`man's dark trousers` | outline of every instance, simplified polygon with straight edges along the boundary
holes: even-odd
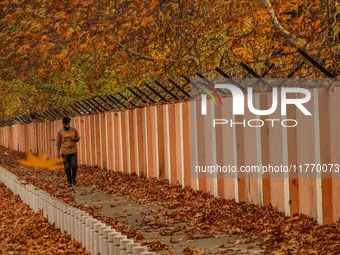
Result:
[[[64,167],[67,177],[67,182],[71,184],[72,184],[72,180],[74,180],[76,179],[77,169],[77,153],[73,153],[71,154],[62,154],[63,161]]]

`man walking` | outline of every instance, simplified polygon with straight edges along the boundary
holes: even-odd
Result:
[[[68,117],[64,117],[62,121],[63,121],[63,128],[58,131],[57,140],[56,144],[57,146],[58,159],[60,156],[60,152],[62,157],[65,171],[67,176],[68,187],[71,187],[72,185],[76,185],[77,163],[77,146],[76,144],[80,139],[78,131],[74,128],[70,126],[71,119]]]

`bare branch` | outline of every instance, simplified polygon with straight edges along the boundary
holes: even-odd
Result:
[[[155,61],[159,60],[159,59],[152,57],[144,55],[140,53],[134,51],[130,49],[125,48],[120,42],[118,44],[121,48],[135,56],[147,61]]]
[[[171,59],[166,59],[168,58],[162,59],[156,58],[148,56],[145,55],[126,48],[119,42],[118,44],[121,48],[125,50],[131,54],[137,57],[147,61],[152,61],[152,62],[160,60],[165,60],[168,62],[173,63],[180,62],[179,60]],[[197,58],[193,56],[191,56],[183,58],[183,61],[192,61],[196,66],[198,68],[200,64]]]
[[[262,8],[264,9],[268,9],[268,12],[270,16],[270,20],[273,24],[274,25],[274,29],[277,30],[279,35],[284,37],[292,46],[296,47],[300,47],[300,46],[302,39],[300,39],[296,37],[291,33],[284,28],[279,21],[276,16],[271,4],[269,0],[259,0],[260,3]],[[303,47],[307,47],[307,45],[306,45]]]

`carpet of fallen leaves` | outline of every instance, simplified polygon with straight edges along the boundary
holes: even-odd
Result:
[[[141,223],[151,226],[162,235],[185,234],[188,240],[222,234],[233,235],[259,240],[259,245],[264,253],[301,254],[340,254],[340,221],[330,225],[319,226],[315,220],[303,215],[295,215],[289,217],[269,206],[261,207],[245,202],[237,203],[232,200],[225,200],[200,191],[194,191],[189,188],[182,189],[180,185],[169,184],[166,180],[149,179],[119,172],[112,172],[91,166],[80,166],[78,170],[78,183],[83,186],[87,186],[120,196],[125,196],[135,200],[141,204],[158,205],[171,210],[158,210],[155,218],[147,222]],[[55,185],[65,187],[66,183],[65,178],[59,183],[53,183],[47,178],[42,178],[34,175],[32,169],[19,167],[17,160],[25,157],[24,153],[10,151],[4,147],[0,147],[0,164],[32,184],[75,206],[74,199],[71,195],[62,196]],[[101,218],[95,208],[77,206],[100,218],[130,237],[138,238],[138,231],[110,218]],[[64,176],[63,168],[46,174]],[[162,250],[161,243],[154,242],[155,249]],[[4,151],[10,153],[10,155],[4,155]],[[149,244],[149,248],[153,248],[153,244]]]
[[[88,254],[81,246],[81,244],[72,241],[68,235],[62,233],[47,222],[47,220],[43,218],[41,211],[39,213],[35,213],[29,206],[20,200],[19,196],[14,195],[4,184],[0,182],[0,247],[0,254],[8,253],[19,254]]]

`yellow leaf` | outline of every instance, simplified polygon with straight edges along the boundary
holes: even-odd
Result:
[[[30,46],[28,45],[24,45],[20,47],[19,48],[17,51],[19,53],[21,53],[27,50],[28,49],[30,49]]]
[[[132,97],[133,98],[130,98],[124,102],[128,103],[130,102],[135,98]]]
[[[282,53],[286,53],[290,51],[291,51],[292,48],[290,47],[284,47]]]
[[[62,159],[57,158],[55,159],[47,159],[47,157],[45,154],[41,154],[36,156],[30,151],[27,151],[27,156],[26,160],[18,160],[19,163],[25,166],[37,168],[41,169],[52,170],[59,168],[60,168],[60,165],[58,164],[62,163]]]
[[[298,215],[295,216],[291,218],[287,219],[287,222],[291,222],[292,221],[297,220],[301,217]]]

